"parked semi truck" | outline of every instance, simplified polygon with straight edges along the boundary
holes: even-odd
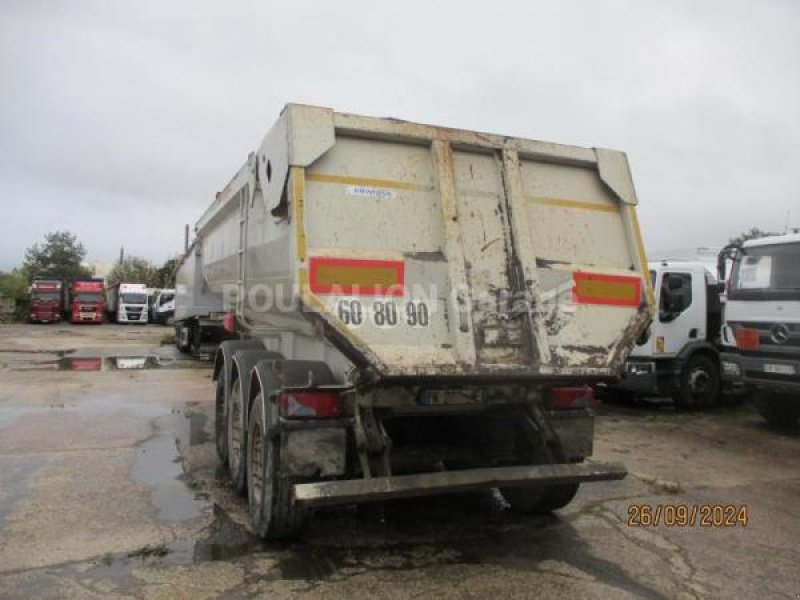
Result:
[[[140,283],[125,283],[121,282],[106,288],[108,318],[118,323],[133,323],[146,324],[148,320],[148,298],[147,285]]]
[[[651,321],[652,292],[635,210],[637,201],[625,154],[617,151],[576,147],[334,112],[325,108],[289,104],[263,141],[200,218],[193,243],[178,272],[176,319],[185,324],[188,305],[223,315],[222,323],[240,339],[221,342],[215,357],[217,451],[238,491],[247,494],[253,527],[264,538],[297,536],[316,507],[497,487],[514,509],[547,512],[570,503],[582,482],[619,479],[627,475],[623,465],[590,462],[593,440],[592,383],[618,378],[631,347]]]
[[[102,324],[105,306],[105,297],[103,280],[98,278],[75,279],[68,289],[68,312],[71,324],[85,323]]]
[[[64,284],[63,280],[35,276],[29,288],[29,320],[33,323],[42,323],[61,322],[63,310],[64,312],[65,296]]]
[[[755,405],[770,425],[783,426],[795,425],[800,417],[800,233],[749,240],[740,247],[726,248],[720,255],[720,278],[725,279],[726,262],[732,259],[732,264],[725,307],[722,334],[723,351],[721,361],[723,379],[731,385],[744,387],[752,395]]]
[[[658,310],[649,332],[634,348],[625,364],[624,375],[620,383],[606,386],[611,392],[643,396],[671,396],[679,408],[700,408],[717,404],[721,397],[721,383],[719,353],[719,341],[721,322],[721,294],[723,289],[705,263],[677,260],[650,262],[650,278],[654,288],[655,299]]]

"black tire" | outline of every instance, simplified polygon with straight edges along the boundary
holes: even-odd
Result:
[[[527,514],[544,514],[563,508],[573,500],[579,489],[580,483],[573,484],[562,484],[550,486],[536,485],[508,487],[500,489],[501,493],[513,510]]]
[[[685,364],[680,376],[679,388],[673,395],[673,399],[677,407],[684,409],[691,409],[704,408],[718,404],[721,391],[721,381],[718,367],[714,360],[707,356],[698,354],[691,357]]]
[[[225,382],[223,376],[219,376],[216,383],[215,404],[215,441],[217,454],[222,465],[227,468],[228,451],[227,436],[227,421],[225,411]]]
[[[238,376],[232,380],[229,394],[227,416],[227,461],[230,477],[235,491],[242,496],[246,493],[247,485],[247,433],[245,429],[245,417],[244,413],[247,409],[247,402],[242,396],[242,389]]]
[[[758,392],[753,395],[753,404],[770,427],[776,429],[781,429],[790,428],[797,425],[800,417],[800,399],[764,392]]]
[[[283,540],[295,538],[306,528],[311,516],[311,512],[294,503],[291,496],[292,486],[291,480],[278,476],[280,461],[280,437],[267,435],[278,421],[277,408],[273,402],[266,401],[268,414],[264,415],[264,396],[260,391],[253,402],[249,418],[249,424],[247,454],[248,502],[252,525],[257,535],[263,539]]]
[[[512,508],[516,511],[528,514],[536,514],[540,512],[539,507],[543,501],[548,490],[545,486],[537,485],[531,486],[520,486],[500,488],[501,494]]]
[[[537,508],[539,512],[549,512],[563,508],[575,498],[580,486],[579,482],[572,484],[565,484],[552,486],[547,489]]]

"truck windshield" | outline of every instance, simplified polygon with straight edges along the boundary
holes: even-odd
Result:
[[[121,296],[121,301],[126,304],[147,304],[147,295],[143,293],[122,293]]]
[[[768,300],[773,299],[800,299],[800,242],[789,244],[779,244],[742,249],[735,261],[731,279],[730,299]]]
[[[56,292],[34,292],[32,296],[32,301],[45,302],[60,301],[60,293]]]
[[[102,295],[98,293],[78,293],[75,297],[75,301],[80,302],[90,302],[94,303],[103,301]]]

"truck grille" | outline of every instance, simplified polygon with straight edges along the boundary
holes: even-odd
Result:
[[[728,322],[732,328],[740,327],[759,330],[759,345],[766,349],[779,352],[781,351],[793,353],[797,353],[800,348],[800,324],[796,323],[768,322]]]

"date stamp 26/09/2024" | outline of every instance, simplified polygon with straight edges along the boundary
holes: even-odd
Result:
[[[633,504],[628,507],[627,526],[632,527],[690,527],[713,528],[747,527],[749,520],[748,508],[746,504],[638,504]]]

